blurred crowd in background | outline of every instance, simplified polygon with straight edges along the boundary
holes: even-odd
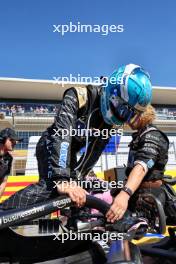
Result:
[[[42,115],[52,114],[54,115],[57,111],[59,107],[59,104],[53,104],[33,103],[7,103],[9,102],[6,103],[2,102],[4,103],[0,103],[0,113],[4,113],[5,116],[19,115],[28,114],[32,114],[39,115],[44,114]],[[159,119],[176,119],[176,107],[172,106],[162,106],[164,107],[158,106],[154,106],[156,110],[158,120]]]
[[[55,105],[49,104],[8,104],[8,103],[6,104],[2,103],[4,104],[0,104],[0,112],[4,113],[7,116],[11,116],[17,114],[24,114],[28,113],[41,114],[56,113],[57,110],[57,106]]]

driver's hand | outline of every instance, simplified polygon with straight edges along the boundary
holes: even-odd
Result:
[[[88,192],[79,186],[78,186],[76,182],[72,181],[73,182],[63,182],[57,185],[57,191],[63,193],[68,194],[72,201],[75,202],[78,207],[82,207],[85,204],[86,200],[86,194],[88,194]]]
[[[120,220],[122,218],[128,207],[128,205],[129,195],[126,193],[122,191],[115,197],[115,198],[112,205],[111,206],[106,215],[107,219],[107,221],[112,222],[112,223],[116,220]]]

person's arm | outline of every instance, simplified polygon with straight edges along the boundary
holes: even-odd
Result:
[[[0,196],[1,198],[3,194],[7,184],[7,181],[8,177],[5,177],[1,183],[0,184]]]
[[[129,188],[132,192],[133,193],[137,190],[144,178],[147,172],[147,170],[145,170],[143,166],[139,163],[138,162],[132,170],[125,185],[125,186]],[[126,193],[123,191],[122,189],[122,193]]]
[[[110,137],[106,139],[102,139],[101,137],[97,137],[90,143],[88,149],[87,154],[83,163],[83,164],[79,170],[81,174],[82,177],[84,177],[91,169],[97,161],[105,147],[109,141]],[[86,194],[89,194],[84,189],[79,186],[76,185],[76,182],[70,182],[72,183],[65,182],[63,181],[62,183],[58,184],[58,186],[57,187],[59,192],[68,194],[72,200],[73,201],[79,206],[83,206],[86,201]]]
[[[72,136],[70,133],[71,129],[76,129],[77,114],[79,109],[79,104],[77,95],[75,90],[72,88],[65,92],[62,104],[57,115],[56,116],[54,124],[50,127],[50,131],[53,130],[50,136],[50,142],[48,142],[48,146],[50,153],[49,162],[52,169],[52,174],[57,180],[57,189],[59,193],[64,193],[68,194],[71,199],[78,205],[76,206],[81,206],[85,203],[86,199],[86,193],[87,193],[84,189],[79,186],[77,186],[76,182],[70,182],[70,168],[71,150]],[[61,133],[65,132],[65,134]]]
[[[163,151],[168,153],[168,149],[169,145],[167,141],[161,134],[160,132],[153,131],[151,132],[146,134],[141,140],[140,145],[135,157],[134,161],[134,165],[135,165],[128,177],[128,179],[125,186],[127,187],[134,193],[138,188],[145,177],[148,171],[148,170],[152,169],[156,162],[160,154],[161,156]],[[130,198],[130,197],[127,193],[122,190],[121,190],[119,194],[115,197],[114,201],[110,209],[107,214],[107,217],[108,221],[114,222],[115,220],[120,219],[122,218],[128,206],[128,202]]]
[[[47,142],[47,148],[50,154],[49,155],[48,163],[51,168],[52,176],[59,181],[70,181],[70,166],[71,150],[72,136],[70,133],[71,130],[76,128],[77,113],[79,109],[79,105],[77,95],[75,89],[71,88],[65,92],[62,103],[58,112],[56,116],[53,124],[48,130],[50,135]]]
[[[108,221],[114,222],[115,220],[120,219],[122,218],[128,207],[128,202],[130,198],[129,194],[122,190],[120,192],[115,198],[111,207],[106,216],[107,216]],[[141,164],[136,164],[134,168],[132,170],[125,185],[125,186],[129,188],[132,192],[133,193],[137,190],[145,176],[147,172],[146,171]]]

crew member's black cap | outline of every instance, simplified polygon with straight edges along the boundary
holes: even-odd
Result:
[[[0,140],[5,140],[3,139],[9,138],[19,142],[23,141],[23,138],[19,138],[15,131],[16,130],[14,130],[10,128],[7,128],[0,131]]]

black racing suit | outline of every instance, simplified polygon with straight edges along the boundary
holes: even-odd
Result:
[[[69,88],[64,94],[62,103],[53,123],[42,135],[36,147],[36,155],[38,163],[39,177],[39,182],[31,185],[11,196],[10,198],[0,205],[0,207],[4,210],[12,208],[24,208],[30,205],[47,200],[47,199],[58,196],[57,189],[53,187],[55,185],[53,181],[61,181],[65,180],[76,179],[78,171],[84,177],[93,167],[99,158],[107,143],[109,142],[110,136],[106,137],[102,136],[102,134],[94,135],[90,135],[88,138],[88,146],[86,156],[83,155],[79,161],[77,161],[77,154],[86,144],[86,136],[77,134],[75,137],[69,134],[64,136],[60,131],[71,129],[82,128],[88,126],[95,131],[98,128],[100,132],[104,129],[111,129],[112,126],[105,123],[100,111],[100,87],[90,86],[78,92],[77,88]],[[77,169],[76,169],[79,163],[81,166]]]
[[[162,180],[164,175],[165,167],[168,160],[169,141],[166,135],[155,126],[153,125],[149,125],[137,132],[132,134],[132,140],[129,146],[130,148],[127,166],[126,170],[126,174],[127,178],[133,168],[137,164],[141,164],[147,172],[143,180],[143,181],[149,181]],[[163,204],[165,203],[165,197],[164,193],[161,188],[156,189],[152,189],[151,192],[160,199]],[[134,208],[134,203],[133,206]]]

